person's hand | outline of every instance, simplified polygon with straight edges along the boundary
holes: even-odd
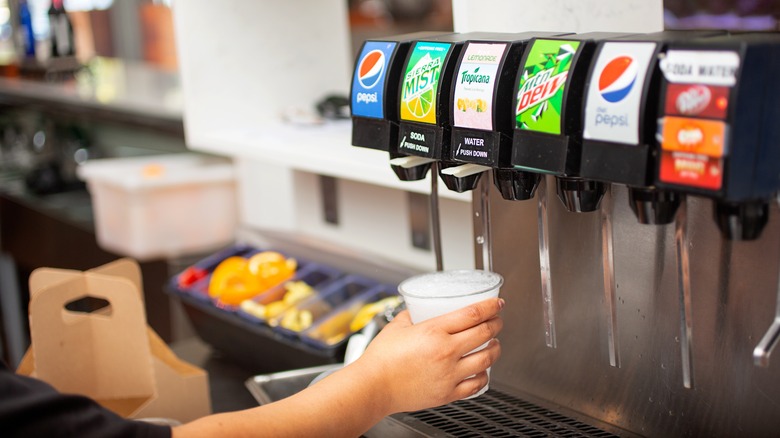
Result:
[[[380,385],[376,387],[376,397],[386,398],[391,413],[417,410],[438,406],[475,394],[489,381],[486,371],[500,356],[501,348],[496,338],[503,325],[499,312],[504,303],[502,299],[489,299],[456,311],[413,325],[407,310],[401,313],[376,336],[363,355],[354,365],[364,368],[368,375],[376,377]],[[469,354],[473,350],[486,342],[490,342],[485,349]]]

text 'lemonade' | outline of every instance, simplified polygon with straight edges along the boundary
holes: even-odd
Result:
[[[496,273],[480,270],[452,270],[421,274],[410,278],[402,282],[399,286],[399,292],[403,297],[410,314],[413,323],[418,323],[457,310],[486,299],[498,297],[499,291],[503,283],[503,277]],[[488,383],[483,388],[470,398],[477,397],[488,390]],[[486,347],[487,343],[472,351],[478,351]]]

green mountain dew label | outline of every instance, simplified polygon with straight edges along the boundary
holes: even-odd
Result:
[[[564,91],[573,58],[581,41],[547,40],[536,40],[531,48],[522,71],[517,96],[516,119],[516,128],[525,129],[553,134],[561,134],[561,120]]]
[[[442,69],[452,44],[447,43],[417,42],[409,58],[406,68],[401,91],[400,116],[401,120],[436,124],[436,102]]]

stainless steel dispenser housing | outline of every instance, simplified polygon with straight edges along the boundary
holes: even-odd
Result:
[[[696,385],[688,390],[683,385],[680,346],[680,305],[674,224],[660,226],[639,224],[629,207],[627,187],[616,185],[613,189],[614,260],[617,289],[617,340],[621,354],[621,368],[610,367],[607,337],[608,317],[604,304],[600,214],[569,213],[560,202],[549,202],[551,275],[556,294],[557,349],[545,345],[538,253],[536,202],[505,202],[494,188],[489,192],[493,239],[493,269],[506,278],[501,293],[508,303],[504,311],[505,328],[500,336],[504,353],[493,369],[492,380],[522,398],[530,395],[566,415],[590,417],[630,433],[645,436],[777,436],[780,423],[780,359],[765,367],[754,366],[753,351],[775,318],[780,254],[780,214],[773,204],[769,223],[759,239],[752,241],[723,240],[713,218],[713,203],[706,198],[688,197],[688,220],[693,340],[692,362]]]

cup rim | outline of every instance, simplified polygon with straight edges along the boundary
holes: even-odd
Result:
[[[503,276],[495,272],[481,269],[453,269],[455,270],[436,271],[423,273],[415,275],[404,280],[398,285],[398,292],[403,297],[407,297],[423,299],[430,299],[453,298],[466,297],[481,294],[501,287],[504,282]],[[443,274],[451,274],[460,273],[463,272],[477,272],[489,274],[497,277],[497,281],[494,285],[463,294],[447,295],[437,295],[433,296],[410,293],[403,291],[403,285],[411,281],[419,279],[421,277]]]

